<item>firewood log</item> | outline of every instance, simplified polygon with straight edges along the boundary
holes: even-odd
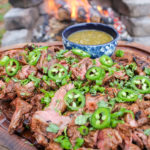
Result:
[[[60,7],[58,10],[57,19],[60,21],[70,21],[71,19],[71,13],[69,9],[68,8]]]
[[[90,22],[94,22],[98,23],[101,22],[101,16],[99,12],[95,9],[94,8],[90,8]]]

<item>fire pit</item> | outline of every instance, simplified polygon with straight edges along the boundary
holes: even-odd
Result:
[[[70,25],[83,22],[94,22],[107,24],[114,27],[118,31],[120,35],[120,40],[132,41],[132,39],[128,32],[133,36],[140,36],[140,33],[136,31],[141,29],[137,26],[133,31],[132,27],[131,20],[132,19],[124,17],[132,14],[132,8],[128,9],[130,7],[130,3],[125,2],[128,0],[121,0],[120,2],[116,2],[116,0],[111,1],[109,0],[104,1],[102,0],[71,0],[73,1],[67,0],[24,0],[20,4],[20,0],[9,0],[13,7],[5,16],[5,26],[7,31],[3,38],[2,42],[2,46],[11,45],[19,43],[28,42],[43,42],[56,41],[54,40],[61,41],[61,34],[64,29]],[[126,25],[129,28],[127,33]],[[145,37],[148,37],[148,33],[146,33]],[[128,10],[126,14],[124,9]],[[136,1],[134,5],[138,5]],[[123,23],[121,20],[123,17]],[[137,37],[133,38],[137,40]],[[139,14],[140,16],[140,12],[138,10]],[[135,19],[133,17],[132,21]],[[146,3],[143,7],[145,7]],[[123,5],[127,5],[126,7]],[[143,16],[143,12],[142,13]]]

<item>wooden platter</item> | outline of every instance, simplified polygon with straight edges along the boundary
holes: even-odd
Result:
[[[7,132],[9,124],[9,122],[1,112],[0,113],[0,150],[36,150],[36,148],[31,145],[32,144],[28,142],[24,139],[14,134],[15,135],[9,135],[9,133]],[[141,56],[142,57],[146,57],[150,58],[150,47],[141,45],[136,43],[131,43],[120,41],[118,43],[117,49],[125,50],[126,51],[134,53],[132,52],[134,52]],[[0,53],[5,52],[3,51],[15,50],[19,50],[23,49],[27,44],[29,45],[34,43],[23,43],[25,44],[20,44],[9,47],[0,48]],[[36,45],[41,46],[47,46],[51,47],[55,46],[61,49],[63,48],[62,42],[54,42],[50,43],[35,43]]]

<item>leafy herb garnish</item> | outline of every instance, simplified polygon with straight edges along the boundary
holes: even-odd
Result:
[[[48,53],[47,59],[48,63],[51,59],[51,57]]]
[[[64,135],[59,136],[53,140],[56,141],[54,142],[60,143],[61,147],[64,149],[68,150],[72,149],[72,145],[67,135],[66,129],[67,130],[65,127],[64,134]]]
[[[69,51],[67,50],[60,50],[60,51],[56,53],[56,59],[62,60],[60,59],[64,58],[64,54]]]
[[[35,77],[35,76],[32,75],[34,74],[30,74],[28,78],[32,81],[34,82],[35,87],[38,87],[40,82],[40,79]]]
[[[47,67],[43,67],[43,71],[46,75],[48,71],[48,68]]]
[[[150,135],[150,128],[145,130],[144,129],[144,133],[147,137],[148,136]]]
[[[147,74],[145,75],[150,75],[150,68],[145,67],[144,72]]]
[[[123,57],[124,55],[124,51],[120,50],[117,50],[116,52],[116,56],[119,57]]]
[[[48,127],[46,129],[47,132],[57,133],[59,130],[59,128],[56,124],[50,123]]]
[[[84,139],[82,138],[77,138],[76,141],[76,143],[74,147],[73,146],[73,150],[76,150],[80,148],[84,143]]]
[[[80,125],[85,125],[88,121],[88,120],[91,116],[91,114],[85,114],[87,115],[82,115],[78,116],[75,120],[75,124]]]
[[[14,77],[12,77],[12,80],[15,82],[20,82],[20,80]]]
[[[125,66],[126,73],[129,77],[133,77],[134,76],[134,72],[137,68],[136,63],[132,63],[130,64]]]

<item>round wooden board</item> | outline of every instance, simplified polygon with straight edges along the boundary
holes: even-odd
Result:
[[[36,150],[36,148],[32,146],[23,139],[22,138],[17,136],[18,135],[9,135],[9,133],[7,131],[9,124],[9,123],[4,116],[0,112],[0,150]],[[120,41],[119,41],[116,49],[119,49],[124,50],[130,52],[135,52],[142,57],[149,57],[150,55],[150,47],[141,45],[136,43],[131,43]],[[24,48],[27,44],[34,44],[32,43],[23,43],[25,44],[20,44],[9,47],[6,47],[0,48],[0,53],[5,51],[14,50],[20,50]],[[54,42],[50,43],[33,43],[39,46],[50,46],[48,47],[55,46],[61,48],[63,48],[62,42]]]

